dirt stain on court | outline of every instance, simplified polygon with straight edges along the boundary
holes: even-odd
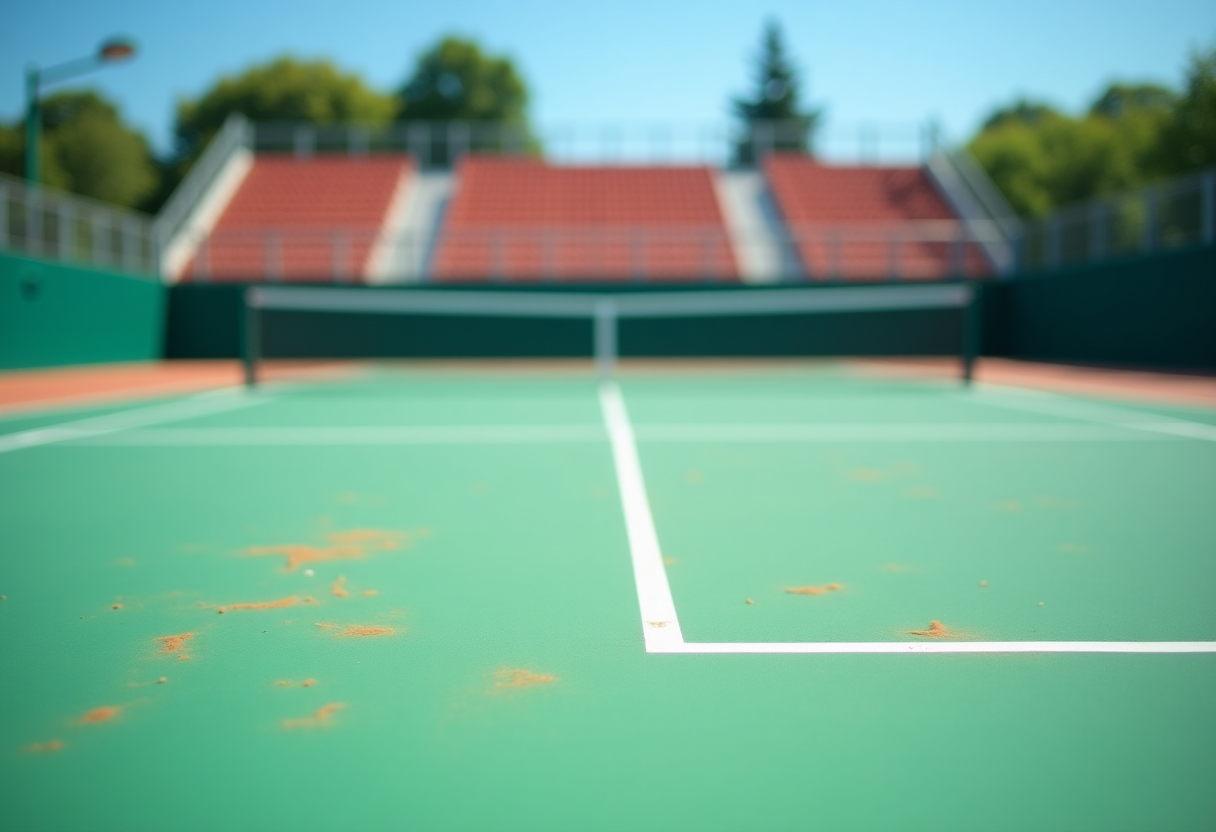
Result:
[[[63,741],[57,739],[53,739],[46,742],[38,743],[33,743],[22,748],[23,752],[32,754],[49,753],[57,752],[63,749],[64,745]]]
[[[279,687],[304,687],[306,688],[315,686],[317,684],[317,680],[312,678],[308,678],[299,683],[287,680],[278,680],[274,682],[274,686]]]
[[[217,612],[221,614],[236,611],[254,611],[280,609],[300,605],[315,605],[320,603],[310,596],[291,596],[277,600],[264,602],[248,602],[236,603],[217,607]]]
[[[430,535],[430,528],[397,531],[374,529],[356,529],[338,532],[332,532],[326,535],[329,546],[315,546],[304,544],[288,544],[248,547],[243,554],[250,557],[276,556],[285,558],[285,570],[291,572],[307,564],[341,560],[361,560],[373,553],[399,550],[407,548],[415,542]]]
[[[503,668],[493,673],[494,687],[501,689],[524,688],[553,683],[559,680],[553,675],[536,673],[523,669],[515,669]]]
[[[120,706],[102,706],[91,710],[80,717],[76,722],[81,725],[90,724],[97,724],[114,720],[120,715],[122,710]]]
[[[310,716],[299,718],[283,720],[281,724],[284,729],[319,728],[327,728],[332,726],[334,714],[343,709],[345,705],[341,703],[327,703]]]
[[[195,633],[190,632],[181,634],[159,637],[153,640],[161,644],[161,648],[160,652],[164,654],[176,654],[179,660],[187,660],[191,658],[186,651],[185,646],[187,642],[195,637]]]
[[[843,585],[836,583],[831,583],[823,586],[812,586],[794,587],[786,588],[785,591],[788,594],[817,596],[843,589]]]
[[[346,580],[344,575],[340,575],[332,584],[330,590],[332,595],[336,597],[347,597],[351,594],[344,586]]]
[[[924,630],[919,630],[907,631],[907,634],[921,637],[932,638],[955,638],[959,635],[952,631],[941,622],[937,620],[931,620],[928,628]]]
[[[314,625],[322,629],[334,631],[333,636],[337,638],[361,638],[391,636],[396,635],[401,631],[397,628],[378,625],[349,624],[342,626],[327,622],[318,622]]]

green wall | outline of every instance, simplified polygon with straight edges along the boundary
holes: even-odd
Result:
[[[994,306],[987,311],[985,352],[1019,359],[1196,371],[1216,371],[1216,247],[1211,246],[1020,276],[989,291]]]
[[[158,280],[112,271],[49,262],[0,251],[0,370],[78,364],[161,359],[163,351],[166,289]]]

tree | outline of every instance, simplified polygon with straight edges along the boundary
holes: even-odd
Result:
[[[1040,216],[1065,204],[1138,187],[1163,176],[1174,175],[1216,163],[1216,48],[1192,55],[1182,94],[1158,84],[1111,84],[1097,97],[1084,115],[1075,118],[1041,103],[1022,100],[994,112],[967,146],[1017,211],[1026,216]]]
[[[527,122],[528,91],[525,83],[509,58],[492,56],[483,52],[476,43],[448,36],[418,57],[413,73],[399,90],[398,121],[435,121],[468,120],[490,121],[525,126]]]
[[[1171,122],[1164,130],[1160,145],[1160,164],[1169,173],[1180,173],[1216,164],[1216,46],[1205,52],[1192,54],[1186,77],[1185,89],[1177,104]]]
[[[1040,102],[1021,100],[992,114],[968,147],[1015,209],[1024,216],[1041,216],[1061,205],[1136,187],[1162,173],[1158,148],[1163,132],[1172,119],[1177,95],[1161,86],[1112,84],[1100,94],[1083,117],[1072,117]]]
[[[302,61],[283,56],[267,64],[252,67],[240,75],[220,78],[212,87],[196,99],[179,101],[175,129],[177,159],[186,163],[193,162],[231,113],[240,113],[254,121],[285,121],[317,124],[356,123],[381,126],[391,121],[395,109],[392,98],[370,88],[359,76],[341,71],[328,61]]]
[[[428,164],[451,164],[462,150],[539,152],[540,147],[530,128],[527,115],[528,91],[522,76],[509,58],[491,56],[473,42],[448,36],[420,55],[411,74],[399,90],[397,121],[405,123],[473,122],[466,135],[445,130],[433,131],[426,149],[414,148],[426,154]]]
[[[800,84],[797,71],[787,53],[781,29],[777,21],[768,21],[762,39],[761,50],[756,62],[753,92],[751,96],[734,98],[731,103],[734,115],[742,121],[746,133],[735,145],[735,164],[747,165],[756,164],[764,152],[771,150],[809,152],[811,135],[822,114],[817,110],[802,111],[799,104]]]
[[[116,107],[93,91],[61,91],[42,99],[43,184],[123,207],[146,208],[147,199],[156,191],[159,179],[157,163],[144,136],[124,123]],[[0,169],[16,176],[23,172],[25,144],[22,122],[0,131]]]

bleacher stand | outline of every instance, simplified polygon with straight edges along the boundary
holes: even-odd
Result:
[[[407,186],[416,166],[409,156],[401,154],[366,156],[296,156],[259,154],[234,196],[222,212],[206,244],[201,246],[185,269],[182,280],[203,279],[215,282],[260,279],[296,282],[333,281],[336,277],[353,282],[365,281],[371,253],[395,198]]]
[[[894,273],[910,279],[942,279],[964,265],[967,275],[986,275],[990,271],[981,251],[971,243],[954,248],[948,239],[957,217],[921,167],[827,166],[801,154],[772,154],[765,160],[764,171],[772,196],[790,234],[801,267],[811,279],[879,279]],[[914,228],[938,230],[942,240],[909,239],[900,242],[900,228]],[[965,263],[951,262],[965,257]]]
[[[738,271],[714,188],[713,173],[708,167],[555,167],[538,160],[467,155],[458,166],[456,192],[446,216],[432,267],[434,278],[441,281],[488,280],[533,281],[559,278],[568,281],[617,281],[644,278],[662,280],[738,280]]]

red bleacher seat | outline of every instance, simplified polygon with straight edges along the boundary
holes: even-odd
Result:
[[[668,280],[737,279],[738,273],[708,167],[555,167],[538,160],[469,156],[460,162],[456,189],[433,262],[433,272],[439,280],[616,280],[638,278]]]
[[[956,274],[960,264],[968,276],[988,275],[989,269],[981,251],[971,243],[957,249],[947,240],[960,230],[954,213],[921,168],[826,166],[802,154],[773,154],[766,159],[765,174],[781,215],[794,239],[794,247],[806,272],[813,278],[882,279],[896,273],[907,279],[939,279]],[[941,242],[917,240],[918,233],[933,226]]]
[[[200,248],[182,277],[218,281],[278,279],[291,282],[332,281],[337,276],[360,282],[364,277],[371,251],[403,176],[413,170],[413,161],[405,155],[306,157],[258,155],[250,171],[218,220],[206,245]]]

